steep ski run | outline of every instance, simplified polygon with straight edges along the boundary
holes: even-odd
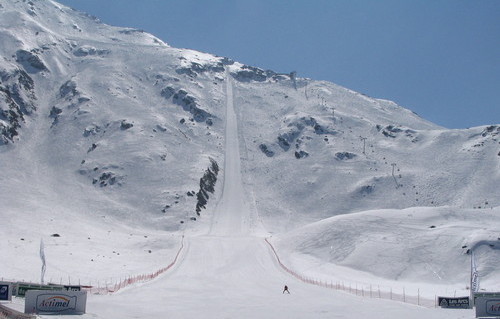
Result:
[[[140,287],[131,287],[110,296],[90,296],[86,318],[209,318],[345,318],[348,313],[350,317],[370,317],[374,309],[387,314],[387,318],[395,317],[404,312],[406,318],[452,318],[444,316],[442,312],[384,300],[366,299],[303,283],[290,276],[279,268],[275,258],[263,238],[256,235],[256,214],[245,199],[241,176],[237,122],[234,110],[232,84],[228,75],[226,83],[227,87],[226,149],[224,169],[224,184],[220,202],[216,205],[209,234],[187,237],[185,248],[177,265],[163,276],[151,283]],[[282,294],[285,283],[290,288],[291,294]]]
[[[226,78],[226,118],[225,141],[225,149],[224,178],[223,189],[221,198],[215,209],[210,230],[210,235],[221,236],[241,236],[250,234],[255,214],[251,211],[250,206],[245,199],[241,173],[240,154],[240,148],[238,134],[238,128],[236,114],[234,109],[233,84],[231,80],[231,76],[227,73]]]

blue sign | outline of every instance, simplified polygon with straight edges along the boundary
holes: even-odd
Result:
[[[11,299],[12,294],[11,285],[6,283],[0,283],[0,300],[3,301],[10,301]]]

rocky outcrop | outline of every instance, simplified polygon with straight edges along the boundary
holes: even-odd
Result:
[[[353,153],[347,152],[338,152],[335,154],[335,158],[339,160],[349,160],[354,159],[357,155]]]
[[[234,73],[233,72],[233,76],[237,81],[244,82],[251,82],[249,81],[263,82],[267,80],[269,74],[265,71],[259,68],[244,65],[240,70]]]
[[[243,82],[263,82],[268,81],[275,82],[285,80],[291,80],[296,89],[296,72],[292,72],[289,74],[280,74],[275,72],[271,70],[264,70],[253,66],[243,65],[238,71],[232,72],[232,76],[238,81]]]
[[[301,150],[295,152],[295,157],[298,159],[304,158],[309,156],[309,153],[305,151]]]
[[[337,134],[337,131],[331,128],[326,125],[321,125],[314,117],[308,116],[303,116],[293,120],[288,124],[288,128],[286,132],[280,134],[277,138],[278,144],[284,151],[288,151],[293,143],[302,135],[304,130],[308,127],[312,128],[315,134],[322,135],[333,135]],[[296,146],[298,149],[298,142]],[[301,158],[305,156],[301,156]]]
[[[213,123],[211,119],[212,115],[208,112],[200,108],[196,99],[186,91],[182,89],[176,90],[170,86],[165,88],[161,91],[161,95],[166,99],[170,99],[171,97],[173,103],[178,105],[182,107],[186,111],[192,114],[194,121],[199,122],[205,122],[209,125],[212,125],[209,123]]]
[[[25,116],[33,113],[36,109],[35,104],[36,98],[34,88],[34,82],[30,76],[25,71],[17,69],[13,71],[6,71],[0,70],[0,145],[6,144],[10,142],[14,142],[14,138],[18,135],[21,125],[25,120]]]
[[[274,152],[268,148],[268,146],[264,144],[260,144],[259,147],[260,150],[268,157],[272,157],[274,156]]]
[[[200,189],[196,195],[197,199],[196,209],[196,213],[199,217],[202,209],[205,209],[209,198],[209,194],[213,194],[215,190],[215,185],[217,181],[217,177],[219,170],[218,163],[214,160],[210,158],[210,165],[200,180]]]
[[[94,47],[90,46],[82,46],[75,50],[73,53],[75,56],[80,57],[96,56],[101,57],[107,56],[110,52],[110,50],[102,49],[98,49]]]
[[[406,136],[412,140],[412,142],[417,142],[419,138],[415,137],[417,132],[411,129],[400,127],[402,126],[389,125],[382,127],[381,125],[377,125],[376,127],[378,131],[382,133],[385,137],[392,138],[396,138],[400,135]]]
[[[220,61],[222,62],[217,62],[205,64],[201,64],[194,62],[190,62],[192,63],[188,66],[183,67],[176,69],[176,73],[182,75],[186,75],[193,78],[196,77],[201,74],[206,73],[212,72],[215,73],[220,73],[225,71],[224,64],[224,62]],[[185,58],[180,58],[183,59]]]
[[[21,49],[16,52],[17,62],[21,64],[27,72],[31,73],[35,73],[48,70],[47,68],[41,59],[37,54],[37,50],[26,51]]]

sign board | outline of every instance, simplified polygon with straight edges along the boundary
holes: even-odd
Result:
[[[0,301],[10,301],[12,298],[12,286],[10,283],[4,282],[0,282]]]
[[[54,292],[39,290],[30,290],[26,292],[25,309],[25,313],[47,314],[60,315],[80,315],[85,314],[86,310],[87,291],[54,291]]]
[[[476,317],[500,317],[500,293],[481,293],[481,294],[475,294]]]
[[[469,297],[438,297],[438,303],[441,308],[464,309],[469,309],[470,307]]]
[[[53,291],[64,290],[64,286],[58,285],[44,285],[29,283],[17,283],[14,295],[19,297],[23,297],[25,296],[27,291],[30,290],[44,290]]]

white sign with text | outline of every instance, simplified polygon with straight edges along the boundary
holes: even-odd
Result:
[[[25,309],[25,313],[48,314],[73,315],[78,315],[85,314],[86,308],[87,291],[56,291],[30,290],[26,292]]]

